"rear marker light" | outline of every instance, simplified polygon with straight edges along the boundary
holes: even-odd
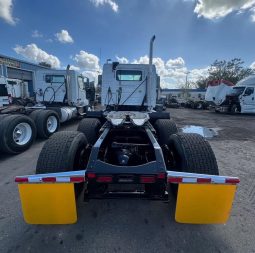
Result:
[[[87,177],[90,179],[92,179],[96,178],[96,174],[94,173],[87,173]]]
[[[153,176],[141,176],[140,181],[140,182],[144,184],[147,183],[155,183],[155,177]]]
[[[22,178],[16,177],[15,180],[15,182],[19,183],[23,183],[28,182],[28,178]]]
[[[112,176],[98,176],[97,181],[97,182],[102,183],[111,183],[112,181]]]
[[[197,183],[211,183],[211,178],[197,178]]]
[[[56,182],[56,177],[45,177],[47,178],[42,178],[42,182]]]
[[[157,176],[158,179],[165,179],[166,175],[165,173],[159,173]]]
[[[170,177],[168,180],[169,183],[182,183],[182,178],[177,178],[179,177],[173,178]]]
[[[225,180],[226,183],[235,184],[236,184],[240,183],[240,179],[236,178],[229,178]]]
[[[70,182],[74,182],[78,183],[83,182],[85,181],[84,177],[70,177]]]

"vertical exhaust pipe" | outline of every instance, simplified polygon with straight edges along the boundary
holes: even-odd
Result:
[[[150,42],[150,46],[149,59],[149,65],[152,65],[153,55],[153,44],[156,37],[155,35],[151,38]]]
[[[149,62],[148,82],[146,84],[146,95],[145,93],[146,100],[148,107],[149,110],[151,110],[153,109],[153,105],[155,102],[154,103],[154,98],[152,98],[152,89],[155,88],[152,84],[152,71],[153,53],[153,44],[156,37],[155,35],[151,38],[150,43],[149,61]],[[154,107],[156,105],[155,103]]]
[[[71,107],[71,83],[70,70],[70,66],[68,63],[66,70],[66,92],[68,106],[69,104]]]

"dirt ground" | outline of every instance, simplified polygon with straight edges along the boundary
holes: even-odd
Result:
[[[40,226],[28,225],[23,221],[17,187],[14,181],[15,175],[34,174],[36,161],[44,141],[37,141],[30,149],[23,153],[15,156],[0,155],[0,252],[130,252],[234,252],[255,253],[255,154],[255,116],[247,115],[230,115],[218,114],[213,112],[188,109],[170,109],[171,116],[180,128],[189,125],[204,126],[218,130],[218,135],[209,141],[216,155],[221,175],[239,176],[241,180],[233,206],[231,217],[226,225],[193,225],[179,224],[174,221],[174,211],[175,205],[174,200],[168,204],[155,201],[127,200],[94,200],[87,203],[79,201],[78,206],[78,223],[73,225],[51,226]],[[62,126],[61,130],[72,130],[76,129],[78,122],[72,122]]]

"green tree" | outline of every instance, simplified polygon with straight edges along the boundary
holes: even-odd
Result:
[[[207,82],[210,80],[206,77],[201,77],[196,81],[195,86],[198,88],[205,89],[207,86]]]
[[[244,62],[239,58],[235,58],[229,61],[223,60],[215,60],[211,65],[208,71],[208,76],[206,77],[202,77],[197,81],[196,82],[196,87],[200,88],[204,88],[207,87],[207,83],[210,81],[215,80],[219,80],[223,79],[231,82],[235,84],[242,79],[250,75],[255,73],[253,69],[249,68],[243,66]]]
[[[251,68],[247,68],[243,66],[244,62],[239,58],[235,58],[229,61],[223,60],[216,60],[211,66],[208,71],[209,73],[209,80],[220,80],[222,79],[230,81],[235,84],[242,79],[254,73],[255,72]]]

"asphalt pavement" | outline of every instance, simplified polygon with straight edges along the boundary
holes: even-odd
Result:
[[[219,135],[210,141],[217,158],[221,174],[236,176],[240,176],[241,182],[234,202],[231,217],[226,225],[195,225],[179,224],[174,221],[175,203],[173,199],[170,203],[164,203],[160,201],[136,200],[92,200],[87,203],[78,200],[78,222],[73,225],[28,225],[23,220],[17,186],[13,179],[18,175],[34,174],[37,159],[44,142],[39,140],[28,150],[21,154],[13,156],[0,154],[0,252],[112,252],[218,252],[239,252],[250,253],[255,252],[255,155],[254,137],[255,133],[255,116],[224,116],[205,111],[199,111],[183,109],[171,109],[171,113],[179,127],[192,124],[192,125],[207,126],[218,129]],[[63,125],[60,130],[72,130],[76,129],[78,122],[76,121]]]

